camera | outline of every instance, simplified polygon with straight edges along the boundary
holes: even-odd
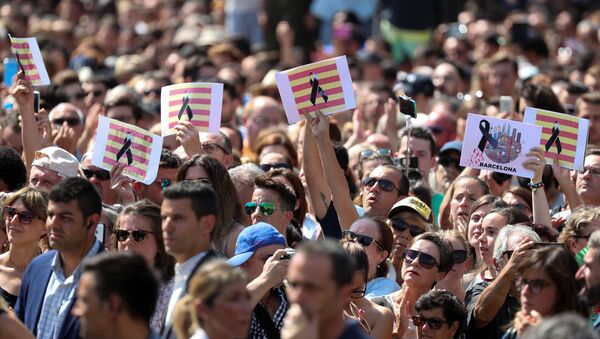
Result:
[[[394,165],[400,169],[404,175],[406,175],[409,180],[414,181],[422,180],[421,174],[418,168],[418,157],[402,157],[398,158],[394,158]]]

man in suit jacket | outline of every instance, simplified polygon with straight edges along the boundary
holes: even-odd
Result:
[[[95,228],[100,218],[101,208],[101,197],[93,185],[83,178],[71,177],[61,181],[50,191],[46,225],[48,237],[52,250],[34,259],[29,265],[24,274],[18,300],[14,312],[38,338],[50,339],[61,338],[79,338],[80,327],[78,318],[71,315],[71,309],[76,298],[76,291],[81,272],[80,263],[84,258],[93,256],[102,251],[102,246],[95,238]]]
[[[176,259],[175,276],[173,291],[169,303],[162,335],[168,338],[175,334],[171,330],[171,324],[174,307],[179,299],[186,294],[190,278],[202,264],[215,255],[211,249],[213,231],[216,226],[217,201],[215,193],[210,185],[201,182],[183,181],[170,186],[163,191],[163,199],[161,210],[163,237],[166,251]]]

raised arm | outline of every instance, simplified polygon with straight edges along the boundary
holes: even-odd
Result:
[[[553,175],[556,178],[569,206],[570,210],[573,210],[579,206],[583,205],[583,202],[580,196],[577,192],[574,184],[570,177],[570,170],[565,168],[561,168],[558,163],[558,158],[556,157],[552,166]]]
[[[320,219],[324,218],[331,202],[331,192],[326,180],[322,165],[321,159],[313,133],[308,123],[304,127],[302,150],[302,163],[301,165],[303,169],[308,191],[314,210],[316,217]]]
[[[21,134],[22,138],[23,154],[24,160],[27,170],[27,175],[29,175],[35,152],[41,149],[42,142],[39,137],[38,129],[34,109],[34,97],[33,88],[31,82],[25,79],[23,71],[22,70],[18,72],[16,79],[16,85],[13,92],[13,96],[18,104],[21,117],[22,126],[22,130]]]
[[[551,217],[549,211],[549,206],[543,185],[538,187],[542,182],[542,178],[545,165],[546,164],[544,154],[540,147],[534,147],[526,155],[531,158],[527,160],[523,163],[523,167],[534,170],[534,175],[531,180],[532,190],[533,218],[533,223],[542,224],[550,228],[552,227]]]

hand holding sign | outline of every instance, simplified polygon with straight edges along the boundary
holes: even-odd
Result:
[[[44,64],[36,38],[16,38],[9,35],[11,43],[11,48],[17,59],[22,72],[24,72],[26,78],[35,86],[50,85],[50,80]]]

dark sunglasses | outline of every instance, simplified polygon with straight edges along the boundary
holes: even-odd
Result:
[[[87,168],[82,168],[83,173],[87,179],[90,179],[95,176],[96,178],[97,179],[102,181],[109,180],[110,178],[110,172],[105,170],[101,169],[96,170]]]
[[[58,119],[54,119],[50,122],[56,126],[61,126],[66,122],[68,126],[72,127],[75,126],[79,125],[81,122],[79,118],[56,118]]]
[[[395,219],[391,219],[391,223],[392,227],[400,232],[403,232],[408,228],[411,236],[414,237],[426,232],[422,228],[416,225],[408,224],[401,219],[397,218],[393,218]]]
[[[160,184],[161,190],[164,190],[172,184],[172,183],[171,179],[167,178],[162,178],[164,179],[159,179],[154,183]]]
[[[133,237],[133,240],[138,243],[139,243],[143,242],[148,234],[153,234],[153,232],[151,232],[143,230],[134,230],[132,231],[122,230],[118,229],[120,230],[115,230],[114,233],[116,237],[118,242],[122,242],[126,241],[129,237],[130,233]]]
[[[214,153],[217,149],[221,149],[225,154],[230,154],[230,151],[229,151],[222,146],[216,143],[210,142],[203,142],[201,145],[205,153],[210,153],[208,154]]]
[[[249,202],[245,204],[244,209],[246,214],[249,215],[253,214],[256,210],[258,208],[262,214],[266,216],[270,216],[274,213],[276,209],[274,204],[267,202],[262,202],[258,204],[253,202]]]
[[[33,212],[25,210],[23,211],[19,211],[16,209],[12,207],[4,207],[3,212],[3,216],[5,220],[12,220],[16,214],[18,217],[18,221],[22,224],[30,224],[36,216]]]
[[[156,95],[160,95],[161,93],[161,88],[156,88],[154,89],[144,90],[144,94],[147,95],[149,95],[153,93]]]
[[[290,169],[290,166],[286,163],[276,163],[274,164],[260,164],[259,168],[260,167],[264,172],[267,172],[271,170],[272,169],[280,169],[278,168]]]
[[[354,242],[355,241],[364,247],[370,246],[374,241],[375,243],[379,249],[383,250],[383,246],[380,242],[369,236],[355,233],[356,232],[348,231],[344,231],[342,234],[342,238],[350,240]]]
[[[454,264],[461,264],[465,262],[467,257],[467,251],[463,250],[454,250],[452,253]]]
[[[429,328],[433,330],[438,330],[445,324],[449,324],[446,320],[435,317],[431,318],[428,318],[418,315],[414,316],[412,316],[412,319],[415,326],[420,327],[424,325],[426,323]]]
[[[409,249],[405,249],[402,254],[404,261],[408,264],[412,264],[412,262],[418,258],[419,263],[422,267],[426,269],[430,269],[438,265],[436,259],[432,256],[428,254],[418,251]]]
[[[460,166],[460,159],[458,159],[448,156],[439,157],[438,162],[441,165],[446,168],[452,166],[462,171],[465,167]]]
[[[370,177],[365,177],[362,181],[363,186],[368,187],[372,187],[377,183],[379,183],[379,187],[384,191],[391,191],[395,189],[395,190],[400,191],[400,189],[399,188],[395,186],[393,182],[387,179],[376,178]]]
[[[85,98],[86,97],[86,93],[82,92],[77,92],[79,93],[75,93],[68,96],[69,99],[72,100],[76,99],[77,100],[81,100]]]
[[[105,92],[101,90],[95,90],[93,91],[88,91],[84,92],[85,96],[87,96],[92,93],[93,97],[98,97],[104,94]]]

